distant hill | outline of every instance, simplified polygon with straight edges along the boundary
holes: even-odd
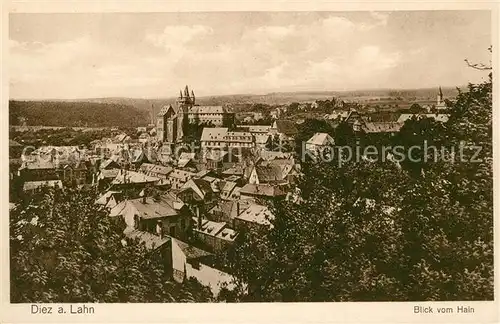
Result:
[[[406,90],[392,89],[359,90],[353,91],[315,91],[293,92],[279,92],[260,95],[254,94],[240,94],[196,97],[197,104],[204,105],[220,105],[227,104],[236,106],[252,104],[285,105],[295,102],[311,102],[315,100],[321,100],[330,99],[334,97],[347,101],[358,101],[362,102],[381,101],[392,101],[399,97],[406,101],[431,102],[435,102],[438,92],[438,88],[427,88],[423,89],[410,89]],[[164,104],[174,104],[176,98],[172,97],[170,98],[147,99],[135,98],[99,98],[83,99],[79,101],[84,101],[100,103],[110,103],[124,105],[129,105],[141,110],[147,110],[149,114],[153,105],[154,111],[156,115]],[[445,98],[454,98],[458,93],[456,88],[447,87],[442,89]]]
[[[147,125],[151,120],[151,111],[156,116],[163,105],[175,103],[176,97],[146,99],[134,98],[110,97],[68,100],[52,100],[22,101],[10,100],[9,105],[9,121],[11,125],[18,125],[21,116],[27,119],[28,125],[60,126],[119,127],[133,127]],[[413,102],[418,102],[422,104],[434,103],[438,93],[438,88],[428,88],[424,89],[410,89],[406,90],[390,89],[361,90],[351,91],[314,91],[292,92],[279,92],[260,95],[254,94],[240,94],[197,97],[196,102],[200,105],[220,105],[227,104],[233,107],[235,112],[248,110],[252,104],[287,105],[293,102],[311,102],[315,100],[321,100],[339,98],[345,101],[353,101],[372,106],[379,104],[396,103],[402,108],[406,108]],[[454,98],[458,93],[456,88],[441,88],[445,98]]]
[[[130,105],[115,103],[102,103],[87,101],[21,101],[11,100],[9,103],[9,125],[21,125],[23,118],[28,125],[59,126],[116,127],[132,127],[141,126],[147,124],[149,120],[149,113]]]

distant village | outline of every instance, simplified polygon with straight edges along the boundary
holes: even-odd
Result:
[[[123,230],[124,235],[143,244],[151,251],[157,251],[171,269],[172,278],[180,283],[192,277],[210,288],[215,296],[221,288],[231,286],[233,277],[213,259],[233,244],[241,232],[249,229],[272,226],[273,214],[266,203],[281,199],[297,199],[294,185],[301,174],[301,160],[294,150],[299,124],[304,121],[287,119],[287,108],[272,110],[270,114],[272,121],[268,124],[258,124],[264,118],[259,111],[244,117],[244,124],[238,122],[230,106],[203,106],[197,104],[195,93],[186,86],[179,94],[175,104],[163,106],[158,114],[152,114],[150,124],[137,128],[139,135],[136,140],[124,133],[94,141],[85,149],[79,146],[42,146],[26,151],[23,145],[12,140],[8,143],[11,156],[19,155],[22,162],[19,168],[10,171],[11,180],[20,183],[23,195],[29,195],[47,187],[59,188],[89,186],[98,191],[100,197],[94,202],[107,210],[110,217],[123,219],[126,226]],[[408,119],[428,117],[443,122],[448,120],[447,108],[440,88],[434,107],[424,107],[422,112],[401,114],[396,121],[374,121],[359,110],[338,105],[322,118],[334,128],[342,122],[347,123],[355,133],[374,133],[397,134]],[[317,132],[305,142],[305,149],[314,152],[335,143],[335,139],[329,134]],[[313,110],[319,108],[319,101],[306,104],[297,109]],[[279,141],[279,150],[271,149],[273,141]]]

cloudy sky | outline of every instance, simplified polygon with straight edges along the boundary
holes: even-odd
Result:
[[[176,96],[181,87],[188,83],[198,95],[261,93],[280,91],[344,90],[386,88],[417,88],[460,85],[481,80],[484,74],[465,67],[464,58],[479,62],[489,62],[490,58],[487,49],[491,42],[490,13],[486,11],[452,11],[400,12],[267,12],[195,13],[11,14],[9,24],[9,65],[11,98],[81,98],[117,96],[151,98]]]

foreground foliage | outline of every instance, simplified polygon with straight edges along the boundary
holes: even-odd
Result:
[[[445,159],[436,159],[433,152],[428,153],[428,160],[417,165],[398,165],[390,161],[353,161],[339,165],[336,160],[329,163],[306,163],[303,168],[304,176],[299,185],[303,202],[276,202],[272,207],[275,217],[272,229],[241,235],[239,245],[230,251],[226,261],[234,274],[243,282],[248,283],[248,292],[221,293],[225,300],[240,301],[374,301],[493,300],[493,209],[491,76],[484,84],[470,85],[467,92],[460,92],[447,124],[424,121],[409,121],[396,141],[402,145],[411,145],[426,140],[435,144],[444,143],[448,146],[463,147],[464,162],[450,160],[454,155],[448,152]],[[471,161],[477,150],[474,146],[482,148],[476,161]]]
[[[156,252],[147,251],[143,246],[134,244],[122,245],[124,223],[108,217],[104,211],[94,204],[96,197],[92,191],[67,189],[63,191],[48,191],[24,200],[10,213],[10,239],[11,303],[54,302],[191,302],[208,301],[212,298],[209,290],[196,282],[190,281],[186,284],[182,285],[170,281],[162,260]]]

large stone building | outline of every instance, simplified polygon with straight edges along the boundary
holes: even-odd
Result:
[[[184,91],[180,91],[180,95],[176,101],[175,107],[171,105],[164,105],[157,117],[157,139],[162,142],[171,143],[171,144],[181,142],[184,135],[184,127],[187,123],[200,124],[207,124],[215,126],[231,126],[234,121],[234,113],[230,111],[227,107],[221,106],[202,106],[196,105],[196,98],[193,90],[190,92],[187,84]]]
[[[183,130],[183,126],[188,117],[188,109],[195,104],[195,98],[193,90],[190,96],[188,86],[186,86],[183,94],[181,90],[180,95],[176,101],[175,109],[172,105],[164,105],[157,117],[157,139],[162,142],[175,143],[182,141],[184,135]]]

